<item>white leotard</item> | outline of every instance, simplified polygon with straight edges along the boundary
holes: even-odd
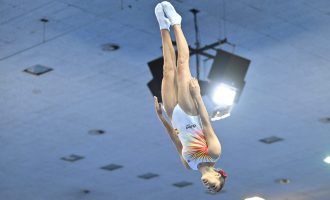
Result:
[[[198,170],[197,165],[202,162],[216,162],[219,158],[215,159],[211,158],[208,154],[208,149],[207,145],[203,131],[201,120],[199,115],[193,116],[186,114],[178,104],[174,108],[171,121],[172,125],[176,130],[183,147],[182,151],[182,155],[190,167],[190,168],[194,170]]]

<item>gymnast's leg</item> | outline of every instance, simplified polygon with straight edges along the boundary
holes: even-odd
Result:
[[[192,115],[197,115],[197,111],[195,103],[193,99],[190,94],[189,85],[191,78],[191,73],[189,67],[189,50],[187,42],[181,28],[181,16],[177,13],[172,5],[168,2],[162,2],[163,7],[166,14],[169,18],[173,27],[176,39],[176,42],[178,50],[177,73],[178,97],[178,103],[187,114]]]
[[[174,48],[173,48],[169,30],[170,24],[169,20],[165,17],[163,9],[160,3],[155,7],[155,13],[160,26],[161,32],[163,51],[163,57],[164,61],[163,68],[163,76],[161,89],[161,93],[164,107],[169,118],[172,119],[172,115],[174,107],[177,103],[177,97],[176,74],[176,67],[175,63],[176,59]]]

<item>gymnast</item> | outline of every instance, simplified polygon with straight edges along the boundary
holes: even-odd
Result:
[[[197,80],[191,76],[189,65],[189,49],[184,35],[181,28],[182,17],[176,11],[172,5],[168,1],[163,1],[155,6],[155,14],[159,24],[162,40],[164,64],[163,67],[163,77],[161,89],[163,104],[159,103],[157,97],[154,95],[154,102],[157,115],[159,119],[165,127],[170,137],[175,145],[182,163],[187,169],[198,170],[201,174],[201,180],[205,187],[212,193],[218,192],[223,188],[227,175],[222,169],[215,168],[215,164],[219,158],[221,153],[221,146],[216,134],[214,132],[200,92],[200,88]],[[173,28],[175,35],[178,52],[178,58],[176,64],[176,56],[172,43],[170,33],[170,25]],[[162,105],[171,122],[170,124],[163,115],[162,110]]]

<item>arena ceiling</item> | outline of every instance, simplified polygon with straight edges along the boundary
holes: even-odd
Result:
[[[198,21],[202,46],[227,37],[230,42],[236,45],[235,49],[228,45],[220,47],[252,60],[245,79],[246,85],[239,102],[235,107],[231,116],[224,120],[212,123],[222,145],[222,154],[218,165],[230,175],[223,192],[215,195],[207,193],[201,184],[199,172],[188,171],[181,164],[175,148],[155,114],[152,96],[146,85],[152,77],[146,63],[161,56],[161,43],[158,24],[154,14],[155,0],[33,0],[0,0],[0,181],[0,198],[8,200],[32,199],[36,200],[53,199],[134,200],[163,199],[215,199],[242,200],[247,197],[258,196],[268,200],[329,200],[330,166],[322,160],[330,154],[330,107],[327,102],[330,98],[330,3],[326,0],[243,0],[231,1],[205,0],[183,0],[171,1],[183,18],[182,27],[190,45],[194,46],[195,38],[193,17],[189,10],[193,8],[199,9]],[[40,76],[35,76],[22,71],[27,68],[39,64],[54,69]],[[284,140],[271,144],[264,144],[258,140],[275,135]],[[121,47],[116,51],[104,51],[104,44],[116,43]],[[207,77],[209,61],[203,62],[201,77]],[[195,58],[190,58],[191,69],[195,72]],[[288,184],[280,184],[278,179],[290,179]],[[88,132],[99,128],[105,132]],[[180,183],[185,187],[175,187],[174,183]]]

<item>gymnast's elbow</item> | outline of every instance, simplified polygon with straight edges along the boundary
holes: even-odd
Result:
[[[218,144],[214,145],[213,144],[211,148],[210,146],[208,149],[208,154],[211,158],[216,159],[218,159],[221,155],[221,146],[219,142]]]

